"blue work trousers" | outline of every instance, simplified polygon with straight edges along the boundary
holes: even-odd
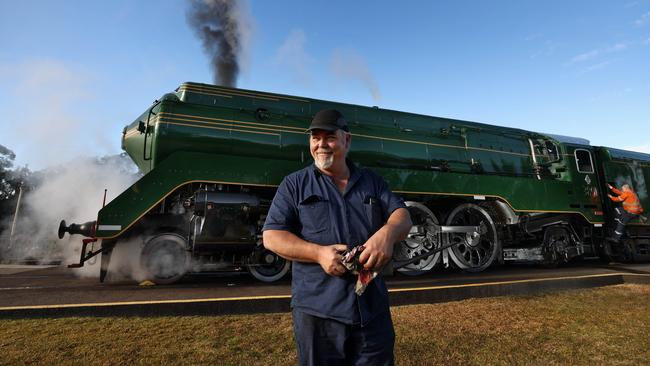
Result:
[[[299,308],[293,308],[293,322],[299,362],[300,366],[325,365],[394,365],[394,349],[395,335],[389,310],[378,315],[365,326],[344,324],[335,320],[322,318],[302,312]]]

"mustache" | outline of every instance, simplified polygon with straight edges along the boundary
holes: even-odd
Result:
[[[316,150],[315,153],[330,153],[334,151],[332,149],[324,148],[320,148]]]

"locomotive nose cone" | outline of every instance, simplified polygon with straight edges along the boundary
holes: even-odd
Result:
[[[58,231],[58,235],[59,239],[63,239],[65,233],[67,228],[65,220],[61,220]]]

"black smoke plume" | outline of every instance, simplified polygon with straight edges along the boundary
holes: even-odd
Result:
[[[210,58],[213,72],[214,83],[220,85],[234,87],[240,70],[240,59],[242,52],[243,41],[242,36],[246,27],[239,2],[232,0],[189,0],[190,8],[187,14],[188,22],[202,42],[204,50]]]

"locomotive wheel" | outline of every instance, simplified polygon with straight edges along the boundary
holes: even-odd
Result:
[[[401,261],[410,259],[441,246],[439,238],[435,233],[432,225],[439,223],[434,213],[421,203],[410,201],[404,202],[408,208],[414,227],[421,229],[416,233],[410,233],[406,239],[396,244],[394,250],[393,256],[394,260]],[[411,276],[415,276],[423,274],[431,270],[439,260],[440,253],[435,254],[398,269],[396,270],[400,273]]]
[[[252,263],[248,268],[252,276],[263,282],[274,282],[284,277],[291,267],[291,262],[262,247],[261,254],[253,256],[258,258],[257,263]]]
[[[187,248],[187,244],[184,238],[176,234],[167,233],[155,236],[146,243],[142,251],[140,260],[141,266],[149,279],[157,284],[170,284],[178,281],[186,274],[190,266],[191,259],[191,255]]]
[[[544,233],[543,254],[545,259],[541,264],[542,267],[547,268],[557,268],[559,265],[568,261],[566,257],[561,254],[565,252],[565,248],[570,246],[571,244],[570,234],[562,227],[547,227]]]
[[[462,204],[455,208],[450,214],[447,220],[447,225],[452,226],[479,226],[479,233],[455,233],[449,234],[450,244],[456,244],[447,250],[449,256],[458,267],[469,272],[479,272],[489,267],[495,260],[500,252],[500,244],[497,234],[496,227],[492,218],[488,212],[483,208],[475,204]]]

